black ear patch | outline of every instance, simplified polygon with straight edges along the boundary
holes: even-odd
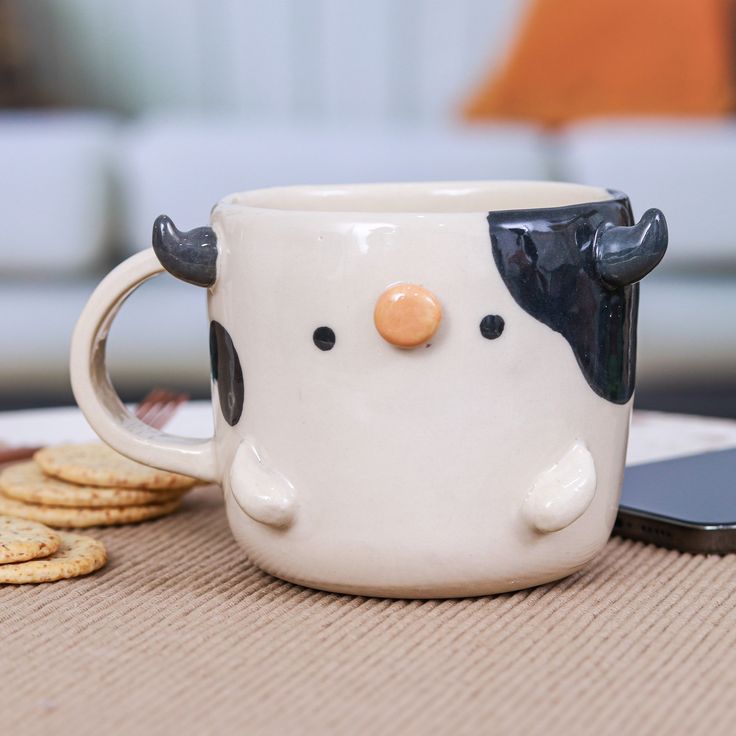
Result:
[[[210,325],[210,355],[212,376],[217,388],[220,407],[224,418],[230,426],[236,425],[242,414],[244,403],[244,382],[241,364],[232,340],[226,329],[216,321],[212,321]]]
[[[638,285],[610,288],[602,283],[596,271],[592,246],[596,229],[603,223],[630,226],[633,219],[627,198],[621,195],[609,201],[554,208],[490,212],[487,219],[495,264],[509,292],[524,311],[562,335],[569,344],[589,385],[597,394],[614,403],[625,404],[631,397],[634,389],[636,348],[635,333],[638,303]]]

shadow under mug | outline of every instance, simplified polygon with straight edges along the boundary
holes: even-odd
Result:
[[[666,221],[658,210],[648,210],[636,225],[625,194],[567,183],[498,181],[275,188],[227,196],[212,211],[211,225],[181,233],[165,215],[154,224],[153,248],[130,257],[103,280],[86,305],[74,333],[71,354],[72,385],[79,406],[101,438],[123,454],[144,463],[222,484],[232,533],[254,563],[280,578],[330,591],[401,597],[439,597],[490,594],[547,582],[577,571],[604,546],[616,517],[634,388],[638,281],[660,262],[667,245]],[[105,343],[112,320],[126,297],[141,283],[164,270],[208,292],[215,434],[207,441],[170,436],[145,426],[127,411],[112,388],[105,363]]]

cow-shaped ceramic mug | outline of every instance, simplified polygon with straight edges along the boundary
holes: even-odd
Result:
[[[73,338],[71,367],[74,392],[81,409],[103,440],[134,460],[222,484],[231,531],[255,565],[281,578],[330,591],[383,596],[440,597],[488,594],[543,583],[577,571],[603,547],[614,523],[623,471],[634,385],[638,281],[660,262],[667,245],[664,215],[651,209],[635,224],[626,195],[600,188],[552,182],[451,182],[278,188],[232,194],[215,205],[210,226],[181,233],[165,215],[154,224],[153,247],[130,258],[105,277],[83,311]],[[124,299],[142,282],[163,270],[208,292],[215,434],[209,441],[178,438],[149,428],[130,414],[112,389],[104,362],[108,327]]]

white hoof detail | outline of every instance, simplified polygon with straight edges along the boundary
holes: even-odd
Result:
[[[596,488],[596,472],[593,458],[583,442],[577,440],[569,451],[554,465],[539,475],[532,489],[524,501],[523,514],[528,523],[537,530],[545,533],[558,531],[570,525],[583,514],[593,500]]]
[[[253,447],[244,441],[237,450],[230,473],[230,486],[233,497],[242,510],[256,521],[271,526],[282,528],[289,526],[293,522],[295,511],[295,488],[282,474],[266,465]]]

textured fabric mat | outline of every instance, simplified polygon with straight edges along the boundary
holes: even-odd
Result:
[[[612,538],[603,554],[585,570],[559,583],[496,597],[442,601],[391,601],[321,593],[279,581],[255,569],[241,554],[230,537],[219,492],[211,488],[194,492],[179,513],[162,520],[90,532],[108,543],[111,560],[106,568],[87,578],[34,586],[0,586],[0,715],[3,734],[145,734],[509,734],[733,734],[736,711],[736,557],[691,556]]]

